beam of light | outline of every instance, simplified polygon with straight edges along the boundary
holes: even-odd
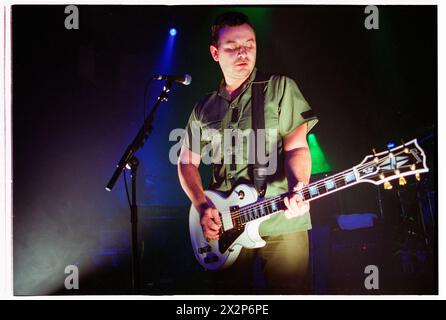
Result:
[[[169,135],[173,123],[172,116],[172,112],[178,112],[179,106],[175,105],[182,86],[174,84],[170,93],[168,102],[161,105],[156,112],[155,117],[154,130],[145,144],[139,158],[142,164],[140,171],[140,177],[144,176],[144,188],[139,189],[141,205],[165,205],[168,203],[172,203],[173,199],[167,199],[164,195],[169,193],[172,179],[176,179],[175,172],[171,171],[172,165],[165,159],[163,155],[168,154],[170,145],[166,144],[166,140]],[[176,35],[172,37],[172,28],[164,27],[164,42],[152,49],[159,51],[159,58],[154,62],[153,74],[176,74],[180,72],[177,68],[181,58],[176,54],[175,49],[181,33],[175,28]],[[147,96],[146,115],[147,115],[157,97],[161,91],[165,81],[157,81],[150,84],[150,95]]]
[[[177,29],[173,28],[170,28],[169,33],[165,41],[165,44],[163,49],[161,52],[161,56],[158,63],[157,68],[158,69],[160,74],[167,74],[172,73],[173,63],[173,58],[175,41],[177,37],[178,33]]]
[[[308,143],[310,150],[312,162],[312,174],[326,173],[331,171],[331,166],[328,161],[325,154],[319,144],[317,140],[316,135],[312,133],[308,135]]]

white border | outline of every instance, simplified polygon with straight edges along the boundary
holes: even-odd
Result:
[[[372,296],[320,296],[316,295],[306,296],[245,296],[201,296],[197,295],[191,296],[184,295],[164,296],[55,296],[12,297],[12,227],[11,152],[11,47],[10,29],[11,9],[10,4],[37,4],[31,1],[8,1],[3,5],[0,20],[0,40],[2,44],[0,71],[5,80],[0,89],[1,102],[0,129],[1,134],[0,151],[1,166],[0,171],[0,298],[18,300],[76,300],[80,299],[103,300],[186,300],[190,301],[199,300],[254,299],[258,302],[270,300],[335,300],[349,299],[354,300],[377,300],[384,299],[395,300],[399,299],[414,300],[444,299],[445,279],[443,275],[444,257],[442,253],[445,241],[445,236],[439,227],[439,296],[433,296],[405,296],[388,295]],[[444,30],[446,14],[445,6],[438,4],[438,1],[372,1],[322,1],[318,2],[308,1],[265,1],[259,0],[254,2],[245,0],[232,1],[218,0],[206,3],[202,1],[121,1],[82,1],[76,1],[76,4],[116,4],[153,5],[157,4],[164,5],[191,5],[206,4],[237,5],[318,4],[392,5],[438,5],[438,64],[439,70],[438,95],[438,139],[439,159],[442,159],[444,143],[442,139],[446,136],[445,128],[441,124],[444,118],[443,103],[444,65],[440,57],[445,57],[444,42]],[[440,213],[444,212],[441,192],[443,188],[442,178],[444,170],[439,166],[438,185],[439,189],[438,217],[439,225],[443,227],[443,219]],[[68,4],[67,2],[57,1],[45,1],[38,4]]]
[[[11,157],[11,63],[10,55],[11,51],[10,14],[10,6],[1,6],[0,28],[1,32],[0,39],[2,45],[1,62],[0,70],[2,79],[0,83],[3,83],[0,89],[1,105],[2,105],[0,117],[0,130],[1,134],[0,151],[1,162],[0,179],[0,238],[0,297],[8,297],[12,295],[12,226],[11,204],[12,202]]]
[[[443,4],[438,6],[438,13],[437,17],[438,25],[438,36],[437,34],[438,52],[438,102],[438,155],[437,161],[438,169],[438,208],[437,212],[438,220],[438,260],[439,258],[438,273],[439,296],[445,298],[446,282],[446,278],[444,275],[445,259],[444,252],[446,236],[442,231],[444,230],[444,219],[442,215],[444,211],[444,186],[443,179],[445,175],[444,167],[441,166],[440,159],[444,159],[444,152],[446,133],[445,126],[443,125],[445,118],[444,103],[445,81],[444,77],[445,73],[445,64],[443,63],[446,52],[444,47],[445,41],[445,30],[446,6]]]
[[[345,0],[330,0],[318,1],[306,0],[302,1],[288,0],[235,0],[230,1],[224,0],[203,1],[191,0],[166,0],[162,1],[146,0],[133,0],[129,1],[119,0],[115,0],[103,1],[99,0],[91,1],[87,0],[69,1],[50,0],[42,1],[22,0],[10,1],[5,1],[5,5],[22,4],[29,4],[38,5],[36,4],[67,5],[71,4],[80,5],[94,4],[111,5],[235,5],[256,5],[260,6],[265,5],[325,5],[325,4],[330,5],[437,5],[439,1],[427,0],[409,0],[405,1],[401,0],[378,0],[376,1],[360,0],[349,1]]]

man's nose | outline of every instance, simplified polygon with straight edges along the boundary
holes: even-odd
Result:
[[[239,56],[246,56],[247,52],[247,51],[246,47],[243,47],[243,46],[239,48],[238,53]]]

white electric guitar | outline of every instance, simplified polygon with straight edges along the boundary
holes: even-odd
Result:
[[[289,196],[291,191],[271,198],[258,200],[256,189],[252,186],[240,184],[236,187],[228,198],[221,193],[213,191],[204,191],[209,203],[219,211],[222,224],[219,240],[207,241],[203,234],[198,211],[191,205],[189,220],[190,235],[195,257],[204,268],[211,270],[226,268],[232,265],[236,260],[242,248],[257,248],[265,246],[265,241],[259,236],[259,224],[270,218],[271,214],[276,214],[285,209],[284,197]],[[391,188],[389,181],[399,178],[401,184],[406,184],[404,176],[416,175],[416,179],[420,180],[420,173],[428,172],[425,155],[415,139],[407,143],[380,153],[366,156],[361,163],[347,170],[312,183],[297,192],[305,201],[311,201],[362,182],[372,183],[376,185],[384,184],[385,188]]]

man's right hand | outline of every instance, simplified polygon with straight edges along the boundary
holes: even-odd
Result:
[[[200,208],[200,223],[202,227],[204,237],[208,240],[219,240],[219,234],[221,226],[222,226],[218,210],[207,205]]]

